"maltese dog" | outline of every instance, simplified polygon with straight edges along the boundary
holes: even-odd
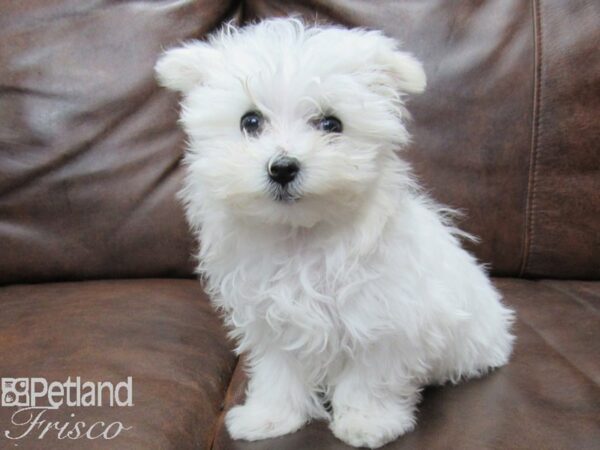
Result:
[[[409,142],[405,96],[422,92],[427,82],[422,65],[410,54],[399,50],[397,42],[376,31],[316,25],[309,26],[296,19],[270,19],[241,29],[228,25],[205,41],[193,41],[165,53],[155,65],[160,84],[182,94],[181,123],[190,139],[184,162],[188,171],[181,195],[189,222],[200,243],[198,270],[217,309],[221,311],[239,352],[247,354],[248,387],[245,404],[233,407],[226,415],[226,426],[233,439],[257,440],[292,433],[312,419],[328,419],[333,434],[350,445],[376,448],[413,429],[421,387],[477,377],[508,362],[513,340],[510,329],[513,316],[479,264],[461,247],[460,238],[467,236],[452,225],[449,210],[438,206],[420,190],[407,163],[397,153]]]

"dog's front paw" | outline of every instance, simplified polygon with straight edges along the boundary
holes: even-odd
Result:
[[[382,446],[414,428],[415,424],[415,420],[412,412],[399,410],[397,411],[389,411],[346,409],[345,410],[334,414],[334,418],[330,425],[330,428],[336,437],[348,444],[355,447],[366,447],[374,449]]]
[[[296,412],[287,409],[283,411],[274,407],[270,408],[257,405],[248,404],[234,407],[226,414],[225,423],[230,435],[234,439],[241,439],[251,441],[275,437],[287,434],[296,431],[306,423],[307,418]]]

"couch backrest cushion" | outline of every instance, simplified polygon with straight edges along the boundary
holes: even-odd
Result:
[[[181,177],[179,164],[184,138],[176,124],[178,110],[176,97],[157,86],[153,73],[153,66],[160,51],[182,40],[202,36],[229,17],[231,8],[225,1],[183,2],[98,2],[32,0],[21,2],[2,1],[0,20],[0,283],[64,279],[191,275],[194,267],[190,257],[192,245],[180,206],[174,199]]]
[[[244,2],[208,1],[146,1],[110,3],[59,1],[2,2],[0,22],[0,283],[62,279],[143,276],[192,276],[192,243],[175,196],[182,180],[179,163],[185,140],[177,125],[177,98],[155,85],[152,68],[159,51],[191,37],[201,37],[232,17],[239,22],[296,12],[308,18],[383,29],[424,62],[429,81],[426,93],[410,100],[414,144],[404,153],[435,199],[466,212],[460,227],[481,237],[481,244],[472,247],[481,261],[490,264],[494,274],[507,275],[596,278],[600,275],[600,139],[600,57],[595,47],[600,39],[600,6],[592,0],[544,1],[499,0],[455,2],[451,0],[325,1],[248,0]]]

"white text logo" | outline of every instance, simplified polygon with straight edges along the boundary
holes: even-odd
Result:
[[[122,432],[134,428],[125,426],[121,421],[109,422],[99,421],[91,423],[77,419],[75,412],[70,412],[68,421],[64,421],[64,414],[59,414],[59,409],[63,407],[75,408],[104,407],[133,407],[133,380],[131,376],[119,383],[82,381],[80,377],[69,377],[64,381],[49,381],[42,377],[24,378],[4,378],[0,381],[0,403],[2,407],[18,408],[11,416],[12,429],[5,430],[3,434],[6,439],[17,440],[30,436],[39,440],[52,435],[58,439],[76,440],[81,439],[114,439]],[[63,420],[52,420],[52,413],[60,416]]]

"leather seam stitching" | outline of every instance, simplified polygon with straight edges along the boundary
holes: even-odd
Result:
[[[523,277],[526,273],[530,263],[530,256],[534,238],[535,217],[536,203],[536,184],[538,173],[538,165],[540,122],[541,94],[542,62],[542,29],[540,7],[541,0],[532,0],[532,6],[534,45],[534,80],[532,122],[531,142],[527,194],[525,213],[525,224],[521,264],[519,276]]]

